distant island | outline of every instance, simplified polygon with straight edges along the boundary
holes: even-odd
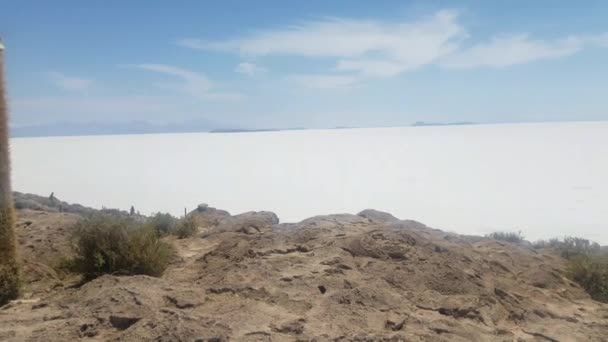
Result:
[[[454,122],[440,123],[430,122],[418,121],[410,125],[415,127],[420,126],[443,126],[462,125],[473,125],[478,123],[472,122],[463,121],[461,122]]]
[[[297,127],[295,128],[286,128],[282,129],[278,128],[272,128],[250,129],[232,128],[218,129],[214,129],[209,131],[209,133],[236,133],[257,132],[266,132],[287,131],[300,130],[304,130],[307,128]]]

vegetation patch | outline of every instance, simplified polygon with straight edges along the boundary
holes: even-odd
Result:
[[[547,247],[557,249],[564,258],[571,259],[577,256],[585,256],[598,255],[602,254],[601,247],[598,243],[592,242],[586,239],[575,237],[567,237],[562,240],[558,239],[553,239],[546,241],[538,241],[533,244],[534,248]]]
[[[584,288],[590,295],[593,299],[601,302],[608,303],[608,253],[592,255],[578,255],[570,258],[568,265],[568,277]]]
[[[533,244],[533,248],[552,248],[558,251],[562,257],[568,260],[567,274],[570,279],[577,283],[587,291],[594,300],[608,303],[608,251],[602,249],[600,245],[583,238],[571,237],[567,237],[562,240],[558,239],[544,240],[538,241]]]
[[[160,239],[155,229],[149,225],[127,218],[111,215],[96,215],[83,219],[77,223],[72,237],[74,249],[76,256],[66,262],[66,266],[69,270],[82,274],[87,281],[93,279],[104,274],[127,275],[143,274],[153,276],[160,276],[166,268],[173,251],[170,245]]]
[[[518,233],[512,232],[496,232],[486,235],[486,237],[501,241],[509,242],[510,243],[519,244],[525,241],[524,237],[519,231]]]
[[[9,261],[11,262],[4,262],[0,263],[0,306],[1,306],[18,297],[20,293],[21,284],[21,280],[19,276],[19,268],[16,262]]]
[[[191,216],[186,216],[185,218],[179,219],[167,213],[158,213],[147,220],[147,224],[154,229],[158,236],[174,235],[181,239],[193,236],[197,231],[197,226],[196,219]]]
[[[157,234],[161,236],[171,234],[171,232],[175,230],[179,222],[177,218],[168,213],[158,213],[148,219],[148,224],[153,227]]]
[[[195,218],[192,216],[187,216],[178,222],[175,228],[171,233],[171,234],[176,236],[181,239],[193,236],[197,231],[197,226]]]

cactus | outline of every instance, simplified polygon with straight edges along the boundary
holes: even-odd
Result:
[[[0,306],[15,298],[19,295],[20,285],[20,281],[19,266],[17,260],[15,228],[15,222],[14,205],[12,199],[10,169],[8,126],[8,112],[4,80],[4,48],[0,40]]]

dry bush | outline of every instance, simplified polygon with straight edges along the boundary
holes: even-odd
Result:
[[[148,219],[148,224],[154,228],[159,235],[166,235],[170,234],[176,228],[178,223],[178,219],[168,213],[158,213]]]
[[[545,240],[539,240],[532,243],[532,247],[535,249],[550,248],[558,248],[562,245],[562,241],[556,238],[551,238],[553,239]]]
[[[566,237],[562,240],[555,238],[548,240],[540,240],[533,243],[533,247],[537,249],[544,248],[553,248],[560,252],[561,256],[568,259],[581,255],[595,255],[603,253],[599,244],[586,239],[575,237]]]
[[[92,279],[104,274],[130,275],[137,274],[144,274],[154,276],[160,276],[166,268],[172,253],[172,249],[170,245],[160,240],[155,230],[149,226],[130,219],[111,215],[96,215],[84,219],[77,223],[73,235],[73,243],[76,256],[68,262],[67,267],[72,271],[83,274],[86,280]]]
[[[524,236],[520,234],[522,233],[506,232],[496,232],[486,235],[486,237],[501,241],[509,242],[512,243],[519,244],[525,241]]]
[[[558,251],[562,257],[568,260],[568,265],[567,274],[570,279],[577,283],[586,290],[593,299],[608,303],[608,252],[602,250],[599,244],[586,239],[574,237],[567,237],[562,240],[557,239],[553,239],[546,241],[538,241],[533,244],[534,248],[552,248]]]
[[[1,306],[18,297],[20,293],[21,284],[21,280],[19,276],[19,268],[16,262],[10,262],[8,263],[4,262],[0,264],[0,306]]]
[[[592,242],[586,239],[573,237],[565,237],[559,249],[563,257],[570,258],[581,255],[596,255],[600,253],[601,248],[598,243]]]
[[[568,276],[574,281],[584,288],[594,300],[608,303],[608,254],[586,255],[575,255],[569,259],[568,270]]]
[[[181,239],[189,237],[194,235],[198,230],[195,218],[192,216],[188,216],[179,221],[179,222],[175,228],[171,233]]]

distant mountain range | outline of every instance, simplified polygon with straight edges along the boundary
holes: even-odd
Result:
[[[251,129],[245,129],[233,128],[219,129],[215,129],[208,131],[211,133],[232,133],[253,132],[268,132],[285,131],[300,130],[304,130],[308,128],[295,127],[297,128],[286,128],[282,129],[278,128],[273,128]]]
[[[18,137],[66,136],[95,135],[143,134],[160,133],[178,133],[207,132],[221,126],[220,124],[204,120],[197,120],[180,123],[160,124],[154,124],[143,121],[139,121],[112,123],[90,122],[79,123],[71,122],[64,122],[38,125],[15,127],[11,128],[11,137]]]
[[[88,122],[79,123],[75,122],[62,122],[37,125],[14,127],[11,130],[11,137],[40,137],[63,136],[117,135],[136,134],[179,133],[193,133],[198,132],[221,133],[260,132],[267,132],[291,130],[306,130],[302,127],[278,128],[246,128],[209,121],[203,120],[198,120],[179,123],[159,124],[154,124],[143,121],[119,122],[114,123]],[[338,128],[347,128],[345,127],[335,127]]]
[[[474,122],[468,122],[464,121],[460,122],[455,122],[439,123],[429,122],[420,121],[413,123],[412,126],[443,126],[462,125],[472,125],[477,124]]]
[[[140,134],[169,133],[190,133],[199,132],[222,133],[261,132],[286,131],[289,130],[303,130],[308,129],[303,127],[281,128],[248,128],[222,124],[206,120],[198,120],[179,123],[155,124],[143,121],[119,122],[112,123],[92,122],[62,122],[46,124],[15,127],[11,128],[11,137],[33,137],[66,136],[107,135]],[[417,121],[410,126],[440,126],[463,125],[472,125],[477,123],[471,122],[453,122],[441,123]],[[327,129],[348,129],[354,127],[339,126]]]

